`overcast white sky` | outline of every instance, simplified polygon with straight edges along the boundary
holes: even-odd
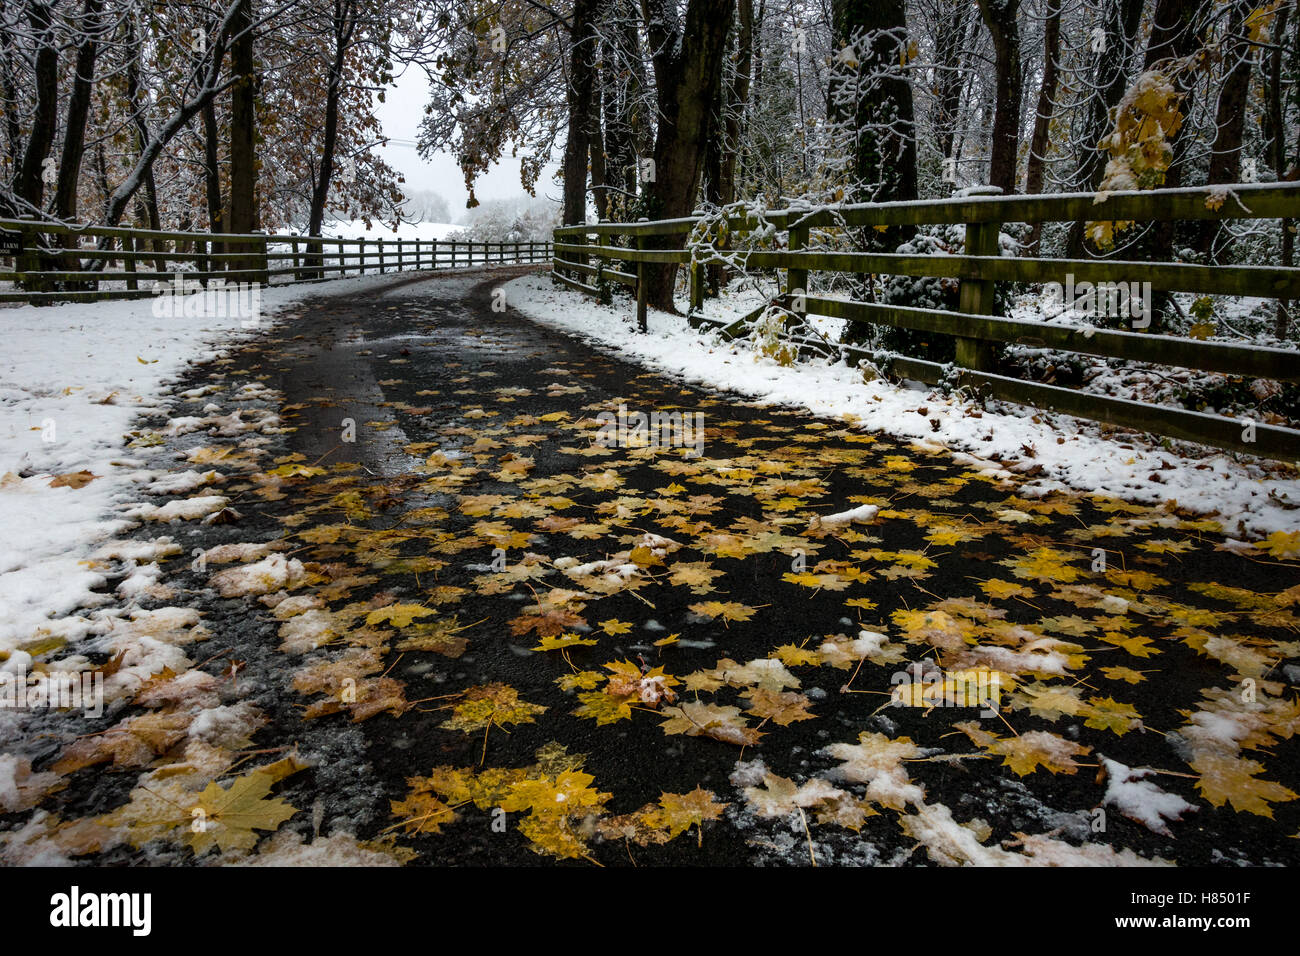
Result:
[[[442,153],[428,161],[421,159],[414,145],[427,99],[427,84],[423,70],[411,66],[397,81],[395,89],[388,90],[385,103],[377,103],[377,114],[390,141],[387,147],[377,147],[379,154],[392,166],[404,175],[408,188],[433,190],[447,200],[453,216],[458,219],[464,214],[468,193],[464,185],[463,175],[453,156]],[[479,200],[513,198],[526,195],[520,183],[518,161],[507,157],[477,181],[475,192]],[[536,185],[538,196],[559,197],[560,189],[551,177],[558,166],[548,166]]]

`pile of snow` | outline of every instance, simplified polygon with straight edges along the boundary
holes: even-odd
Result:
[[[1179,820],[1183,813],[1196,811],[1196,807],[1177,795],[1163,790],[1145,779],[1152,771],[1132,768],[1103,756],[1101,760],[1106,772],[1108,784],[1103,803],[1116,808],[1123,815],[1146,826],[1154,832],[1166,836],[1172,836],[1166,822]]]
[[[848,527],[855,523],[871,523],[879,513],[879,507],[875,505],[863,505],[856,508],[829,515],[815,516],[811,521],[811,530],[831,530]]]
[[[225,598],[252,595],[261,595],[297,587],[304,583],[308,576],[302,563],[296,559],[287,559],[281,554],[272,554],[257,562],[227,569],[213,575],[210,582]]]

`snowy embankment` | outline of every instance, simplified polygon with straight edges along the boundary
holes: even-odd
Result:
[[[193,361],[218,357],[225,348],[259,331],[240,316],[184,315],[199,310],[179,308],[155,316],[156,298],[128,301],[0,309],[0,334],[5,344],[0,363],[0,616],[0,669],[19,666],[27,656],[14,650],[38,632],[72,641],[85,636],[90,622],[71,611],[106,603],[110,598],[95,591],[106,583],[104,560],[130,560],[129,556],[97,553],[104,541],[150,516],[129,513],[142,485],[162,479],[162,473],[148,471],[125,443],[136,417],[163,409],[165,388]],[[277,287],[261,291],[259,327],[266,328],[272,311],[311,295],[363,290],[391,281],[392,277],[343,279],[316,286]],[[186,491],[190,488],[157,487],[151,490]]]
[[[1300,479],[1271,475],[1261,466],[1206,448],[1192,458],[1139,441],[1135,436],[1116,441],[1085,433],[1077,419],[1008,405],[998,414],[930,389],[918,390],[879,379],[865,381],[862,373],[841,362],[809,361],[785,367],[757,353],[749,341],[722,342],[711,332],[690,330],[684,318],[650,309],[647,335],[634,333],[627,303],[604,306],[579,293],[557,286],[545,275],[531,275],[507,284],[508,304],[536,321],[617,350],[629,359],[695,383],[726,389],[768,403],[801,407],[819,415],[842,418],[866,430],[878,430],[929,447],[950,449],[959,463],[975,468],[1014,471],[1027,477],[1022,493],[1032,494],[1067,488],[1145,503],[1175,502],[1181,507],[1217,516],[1227,536],[1255,540],[1277,531],[1300,531]],[[709,315],[738,317],[757,303],[723,299],[705,303]]]

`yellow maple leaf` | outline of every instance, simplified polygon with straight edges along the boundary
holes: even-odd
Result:
[[[991,579],[980,583],[980,588],[992,599],[1005,599],[1015,597],[1033,597],[1034,591],[1026,586],[1000,579]]]
[[[1110,666],[1101,668],[1101,672],[1110,680],[1121,680],[1131,684],[1136,684],[1146,680],[1145,675],[1141,672],[1122,666]]]
[[[407,833],[440,833],[443,825],[455,822],[457,818],[455,811],[436,795],[426,790],[418,789],[402,801],[390,801],[391,812],[402,819],[402,824]]]
[[[570,647],[588,645],[594,646],[598,643],[595,639],[581,637],[575,633],[570,632],[560,635],[549,635],[542,637],[537,645],[531,649],[538,651],[562,650]]]
[[[566,692],[577,689],[588,690],[597,687],[603,678],[599,672],[587,670],[564,675],[556,679],[556,683]]]
[[[504,729],[506,724],[533,723],[535,716],[547,710],[545,706],[532,704],[519,698],[516,689],[504,683],[491,683],[486,685],[473,687],[464,692],[463,700],[453,706],[453,716],[441,725],[446,728],[472,732],[489,728],[494,725]]]
[[[743,746],[756,744],[761,736],[760,732],[747,726],[738,707],[733,707],[689,701],[681,705],[664,708],[663,713],[667,719],[661,724],[662,731],[667,735],[707,736],[724,742]]]
[[[1072,742],[1058,735],[1044,731],[1032,731],[1015,737],[1001,738],[983,730],[974,722],[968,721],[953,725],[968,736],[974,744],[992,756],[1002,756],[1004,766],[1010,767],[1018,776],[1025,776],[1041,767],[1053,773],[1076,774],[1079,766],[1074,758],[1089,753],[1090,748]]]
[[[772,653],[772,657],[779,660],[787,666],[815,665],[821,663],[821,657],[820,652],[791,644],[778,646]]]
[[[1287,559],[1300,557],[1300,531],[1289,532],[1275,531],[1262,541],[1256,543],[1256,547],[1266,550],[1272,557]]]
[[[1088,716],[1084,725],[1096,729],[1109,729],[1121,736],[1133,729],[1141,717],[1136,709],[1127,703],[1119,702],[1109,697],[1103,698],[1093,697],[1083,712]]]
[[[601,726],[632,718],[631,698],[613,695],[603,690],[584,691],[578,695],[582,705],[573,712],[575,716],[596,720],[597,725]]]
[[[1258,762],[1233,755],[1210,753],[1200,755],[1190,762],[1191,769],[1200,776],[1196,786],[1206,800],[1217,808],[1229,801],[1235,810],[1273,818],[1271,803],[1296,800],[1297,794],[1281,784],[1255,778],[1266,769]]]
[[[770,720],[779,725],[786,726],[799,721],[814,719],[817,715],[810,713],[811,700],[803,694],[789,691],[775,691],[761,687],[754,687],[746,690],[743,697],[749,702],[748,713],[765,720]]]
[[[367,625],[374,626],[378,624],[387,623],[396,628],[404,628],[411,624],[416,618],[429,616],[438,613],[433,609],[416,604],[395,604],[369,612],[366,618]]]
[[[723,618],[724,622],[735,621],[749,621],[756,609],[737,602],[706,601],[690,605],[689,609],[699,615],[711,619]]]
[[[281,798],[268,798],[274,777],[264,771],[255,771],[235,779],[227,789],[215,782],[210,782],[190,809],[191,824],[188,835],[188,840],[196,855],[200,855],[216,845],[223,851],[253,848],[258,838],[255,830],[273,831],[298,811]]]
[[[1017,709],[1028,708],[1032,714],[1054,722],[1062,715],[1073,716],[1082,713],[1087,706],[1081,699],[1081,690],[1076,687],[1044,684],[1037,682],[1016,689],[1011,696],[1011,704]]]
[[[1070,583],[1084,575],[1084,571],[1068,563],[1072,556],[1050,547],[1038,547],[1024,555],[1003,560],[1002,564],[1010,568],[1017,577],[1049,583],[1054,582]]]
[[[668,832],[668,838],[673,839],[694,825],[697,829],[697,844],[702,846],[702,827],[704,822],[719,819],[728,804],[717,802],[714,793],[697,786],[693,791],[684,794],[663,793],[660,798],[661,811],[657,816]]]

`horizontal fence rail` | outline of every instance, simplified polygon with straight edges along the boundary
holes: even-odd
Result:
[[[783,271],[782,294],[769,303],[799,317],[813,315],[955,337],[957,359],[952,367],[903,355],[891,356],[890,374],[931,384],[956,385],[991,398],[1273,459],[1300,462],[1300,430],[1107,396],[997,373],[996,346],[1015,345],[1292,383],[1300,381],[1300,351],[1063,322],[1017,319],[993,314],[996,282],[1039,283],[1146,284],[1159,291],[1300,300],[1300,268],[999,255],[998,237],[1003,224],[1057,222],[1148,222],[1194,220],[1300,219],[1300,183],[1230,185],[1103,194],[1085,193],[1028,196],[974,195],[950,199],[770,211],[761,216],[733,216],[726,219],[731,238],[759,228],[785,234],[784,249],[732,252],[687,242],[701,217],[646,222],[581,224],[554,229],[552,273],[557,282],[590,295],[606,295],[611,282],[636,291],[639,325],[644,328],[646,266],[670,264],[689,267],[689,319],[692,325],[715,324],[729,338],[742,333],[768,306],[728,324],[702,316],[705,259],[732,254],[746,269]],[[927,309],[808,294],[810,273],[924,277],[957,280],[960,290],[958,310]],[[925,225],[964,225],[965,247],[960,254],[911,255],[852,251],[808,251],[810,232]],[[827,342],[794,331],[786,336],[795,345],[824,353]],[[838,343],[841,353],[877,357],[872,350]]]
[[[548,263],[554,253],[550,241],[491,242],[459,240],[317,237],[288,234],[219,234],[94,226],[0,219],[0,263],[10,262],[9,270],[0,265],[0,280],[15,283],[14,291],[0,291],[0,302],[51,302],[140,298],[155,295],[158,286],[174,283],[179,275],[187,283],[256,283],[267,285],[319,281],[353,275],[505,265]]]

